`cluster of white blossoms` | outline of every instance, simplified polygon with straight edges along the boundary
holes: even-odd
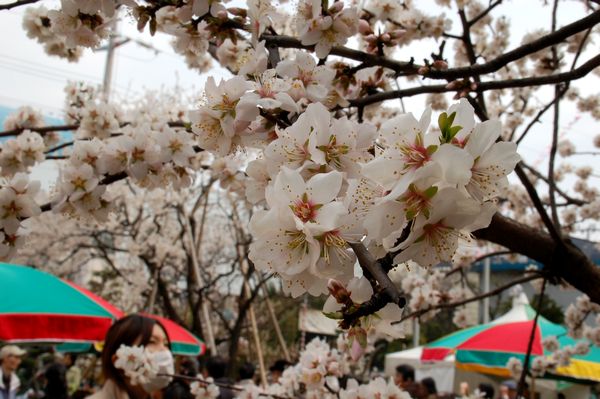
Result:
[[[4,130],[24,129],[28,129],[42,126],[44,123],[44,119],[41,113],[28,106],[22,106],[24,107],[19,107],[16,111],[10,114],[5,118],[4,123]]]
[[[24,238],[26,229],[23,223],[24,220],[38,215],[42,212],[35,200],[40,188],[40,181],[29,181],[28,175],[24,173],[16,173],[13,178],[0,188],[0,260],[8,260],[13,256]]]
[[[322,0],[302,0],[298,5],[296,24],[296,31],[303,45],[315,45],[315,52],[318,58],[325,58],[329,53],[333,47],[345,44],[348,38],[357,33],[358,19],[358,12],[356,8],[352,7],[345,8],[344,2],[334,2],[327,10],[323,10]]]
[[[190,391],[195,399],[215,399],[219,397],[220,391],[218,386],[213,383],[213,378],[209,377],[205,379],[204,378],[204,382],[199,381],[195,381],[190,384]]]
[[[61,9],[49,10],[43,6],[27,9],[23,21],[23,27],[27,33],[28,37],[33,38],[43,45],[45,50],[49,55],[53,55],[68,59],[70,61],[76,61],[81,57],[84,47],[93,48],[98,47],[101,41],[108,37],[110,21],[114,14],[118,4],[125,3],[133,7],[136,3],[128,0],[61,0]]]
[[[123,371],[133,385],[141,385],[149,382],[150,378],[155,378],[159,372],[161,372],[159,365],[156,362],[150,352],[148,352],[144,346],[133,346],[121,345],[116,352],[116,359],[114,363],[115,367]]]
[[[2,144],[2,148],[0,152],[0,174],[5,177],[11,177],[20,172],[27,172],[29,168],[45,159],[45,155],[46,145],[41,135],[35,132],[29,130],[25,130],[15,138],[9,139]]]

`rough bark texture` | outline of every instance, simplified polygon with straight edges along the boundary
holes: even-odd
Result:
[[[562,279],[590,297],[593,302],[600,304],[600,268],[565,236],[565,246],[559,245],[546,233],[501,215],[496,214],[488,228],[480,230],[474,233],[477,238],[486,240],[503,246],[513,251],[524,255],[545,265],[545,270],[551,275]]]

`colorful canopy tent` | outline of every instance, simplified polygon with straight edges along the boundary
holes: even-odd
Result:
[[[92,342],[103,340],[105,333],[114,320],[122,317],[123,313],[115,307],[96,295],[68,281],[60,279],[48,273],[29,267],[0,263],[0,341],[11,342]]]
[[[466,381],[475,387],[478,383],[485,382],[497,386],[501,381],[507,378],[498,374],[480,374],[471,371],[457,360],[461,352],[452,350],[445,350],[444,345],[450,346],[449,340],[445,345],[441,341],[445,339],[453,339],[456,345],[474,335],[484,326],[477,326],[468,329],[459,331],[429,344],[425,348],[421,346],[393,353],[387,354],[385,358],[385,369],[386,375],[394,375],[396,366],[400,364],[408,364],[415,367],[417,380],[427,377],[433,377],[440,390],[450,392],[458,389],[458,382]],[[541,398],[555,398],[557,391],[563,392],[568,398],[581,399],[589,397],[589,386],[578,384],[576,380],[561,375],[554,377],[563,378],[571,382],[543,380],[536,381],[536,387],[541,389]],[[506,323],[529,321],[536,315],[524,293],[514,298],[511,310],[491,322],[487,326]],[[582,365],[587,366],[588,356],[594,357],[599,349],[593,348],[589,355],[580,360],[577,356],[571,366],[579,363],[578,370],[582,369]],[[566,336],[559,338],[560,345],[567,345],[570,339]],[[583,375],[581,371],[569,370],[569,373]],[[513,338],[502,337],[503,342]],[[577,377],[585,380],[582,382],[588,381],[587,377]],[[585,368],[587,375],[592,370]],[[567,370],[560,369],[561,374]],[[432,360],[423,360],[428,357]]]
[[[506,377],[512,377],[506,365],[511,357],[516,357],[524,361],[531,333],[534,327],[535,310],[528,304],[526,297],[522,296],[516,299],[517,305],[506,314],[490,323],[461,330],[428,344],[422,351],[422,361],[435,361],[444,360],[449,354],[454,354],[456,358],[456,365],[461,369]],[[595,381],[600,383],[600,350],[593,345],[586,356],[574,356],[569,366],[559,368],[547,377]],[[562,326],[555,324],[540,316],[536,325],[532,350],[532,357],[547,356],[551,353],[544,350],[542,343],[543,339],[550,336],[557,336],[561,348],[569,345],[573,346],[578,342],[567,336],[567,330]]]

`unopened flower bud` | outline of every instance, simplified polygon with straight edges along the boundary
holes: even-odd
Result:
[[[376,35],[372,34],[369,35],[365,37],[365,41],[369,42],[367,43],[375,43],[377,40],[378,39]]]
[[[463,86],[463,82],[458,80],[454,80],[446,85],[446,88],[450,90],[453,90],[461,88]]]
[[[360,34],[365,35],[365,36],[373,33],[373,32],[369,23],[369,22],[363,19],[359,19],[358,30]]]
[[[236,7],[230,7],[232,8],[228,8],[228,12],[232,14],[232,15],[239,16],[245,18],[247,15],[247,10],[242,8]]]
[[[328,289],[330,294],[335,298],[338,303],[342,304],[346,304],[350,299],[350,292],[346,288],[340,281],[333,279],[329,279],[328,284]]]
[[[337,1],[329,8],[328,12],[332,14],[339,12],[343,9],[344,5],[342,1]]]
[[[227,18],[227,11],[223,10],[222,10],[217,13],[217,18],[224,20],[228,19]]]
[[[448,63],[442,60],[435,60],[432,65],[433,68],[439,70],[446,70],[448,67]]]
[[[430,70],[429,66],[422,66],[418,69],[417,73],[421,75],[425,75],[430,72]]]
[[[391,39],[390,35],[387,33],[385,33],[380,36],[381,41],[385,43],[389,43]]]

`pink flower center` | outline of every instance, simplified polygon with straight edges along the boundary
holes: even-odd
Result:
[[[317,215],[317,210],[322,206],[314,203],[308,199],[305,193],[302,198],[294,201],[293,205],[289,205],[296,217],[297,217],[305,223],[310,221],[314,221]]]

